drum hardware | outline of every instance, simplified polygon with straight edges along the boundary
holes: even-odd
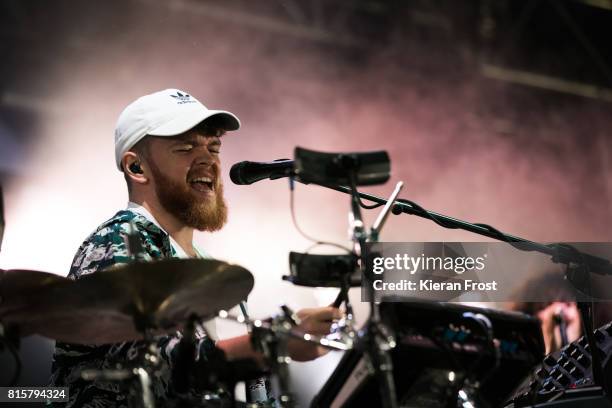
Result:
[[[133,263],[86,276],[74,282],[77,286],[83,282],[82,286],[102,287],[111,283],[115,294],[112,299],[125,299],[122,293],[116,293],[116,283],[123,281],[122,288],[127,288],[131,303],[123,304],[123,308],[132,318],[132,325],[121,331],[125,336],[132,331],[130,335],[133,339],[143,338],[146,346],[139,360],[139,365],[129,370],[120,370],[108,373],[104,370],[94,371],[90,370],[83,373],[84,378],[92,379],[110,377],[136,378],[140,386],[140,395],[143,408],[154,408],[155,402],[151,387],[151,378],[160,368],[161,360],[154,336],[159,333],[161,326],[166,330],[183,328],[189,338],[194,336],[196,322],[213,317],[214,308],[223,304],[233,306],[248,295],[253,285],[252,275],[244,268],[218,261],[185,259],[187,260],[168,260],[149,263]],[[224,299],[215,301],[212,293],[218,293],[230,280],[232,284],[230,289],[223,289]],[[198,297],[206,299],[206,303],[197,300]],[[181,367],[180,370],[191,371],[186,367]],[[184,386],[189,387],[187,380]],[[211,399],[213,394],[208,394]]]
[[[349,342],[344,342],[336,339],[334,335],[321,336],[307,333],[293,328],[299,323],[299,319],[285,317],[285,312],[270,319],[263,320],[257,319],[246,319],[242,316],[232,314],[222,309],[216,317],[242,324],[246,324],[251,330],[260,329],[266,332],[285,334],[290,338],[297,339],[309,343],[315,344],[331,350],[346,351],[353,348],[353,344]],[[291,310],[285,306],[282,309]]]
[[[227,396],[228,401],[234,401],[233,389],[238,382],[260,377],[266,374],[253,360],[247,359],[228,361],[223,351],[216,348],[206,352],[206,362],[200,365],[194,361],[189,367],[176,360],[172,371],[172,377],[174,388],[178,395],[174,397],[178,406],[199,406],[204,403],[208,404],[216,403],[220,406],[226,406],[226,401],[222,397]],[[137,360],[136,365],[131,368],[123,368],[95,370],[83,370],[80,375],[83,379],[91,381],[99,379],[107,381],[123,381],[136,380],[138,384],[138,389],[130,388],[132,401],[130,406],[148,408],[154,408],[156,404],[151,388],[151,378],[157,375],[162,365],[162,360],[154,337],[149,334],[144,335],[146,347],[140,351],[140,356]],[[182,397],[181,393],[186,393],[191,389],[196,389],[202,394],[197,397]],[[184,327],[195,326],[196,322],[201,324],[198,318],[193,317]],[[195,349],[189,351],[192,358],[195,353]],[[182,379],[177,378],[177,374],[186,376]],[[205,329],[200,325],[201,331]]]
[[[106,369],[99,370],[91,369],[86,369],[81,371],[81,378],[87,381],[101,380],[114,382],[135,379],[139,385],[139,391],[130,395],[135,401],[136,405],[145,408],[154,408],[156,404],[154,395],[152,391],[152,383],[151,379],[158,371],[161,367],[161,357],[154,336],[147,329],[143,335],[145,345],[144,349],[140,351],[137,365],[130,369],[126,368]]]
[[[223,350],[216,348],[206,352],[206,362],[202,364],[196,364],[195,369],[195,383],[198,389],[213,391],[204,395],[202,399],[209,401],[223,395],[227,395],[231,401],[235,401],[234,392],[237,383],[244,381],[245,382],[257,379],[269,374],[267,370],[262,369],[255,360],[247,359],[228,360]]]
[[[298,318],[287,306],[283,305],[279,314],[267,320],[251,320],[242,315],[235,315],[225,311],[219,312],[218,317],[227,320],[247,325],[250,333],[253,347],[262,353],[270,369],[273,392],[277,398],[280,406],[285,407],[295,407],[295,399],[290,389],[289,365],[291,361],[287,348],[287,342],[291,338],[318,345],[328,349],[344,351],[349,350],[353,347],[352,341],[334,334],[326,336],[319,336],[303,332],[294,328],[301,323]]]

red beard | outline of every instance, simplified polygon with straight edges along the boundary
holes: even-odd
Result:
[[[201,231],[207,231],[211,232],[219,230],[224,226],[227,220],[227,214],[228,210],[223,195],[223,185],[219,176],[220,171],[217,165],[213,165],[213,171],[215,176],[214,199],[203,200],[195,194],[190,188],[187,182],[183,183],[176,182],[167,177],[154,163],[150,163],[151,172],[154,178],[156,193],[163,208],[186,225]]]

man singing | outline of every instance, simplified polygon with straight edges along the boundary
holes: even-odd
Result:
[[[118,264],[130,262],[133,257],[128,248],[128,235],[136,235],[142,249],[139,259],[149,261],[171,258],[208,258],[207,254],[193,244],[194,230],[214,232],[222,228],[227,218],[227,209],[223,195],[223,186],[220,173],[220,155],[222,140],[227,131],[237,130],[240,126],[239,119],[231,112],[208,109],[187,92],[175,89],[167,89],[137,99],[120,114],[115,131],[115,156],[117,168],[124,173],[129,195],[129,205],[96,229],[79,248],[68,275],[74,279]],[[135,360],[144,345],[143,341],[131,341],[125,343],[94,346],[58,343],[54,357],[52,379],[53,385],[69,387],[70,400],[66,407],[128,407],[128,398],[122,384],[102,380],[86,381],[80,377],[81,370],[90,368],[99,370],[114,368],[116,363],[125,364]],[[262,359],[252,347],[248,335],[214,342],[216,335],[213,321],[204,325],[210,337],[202,336],[197,344],[202,353],[214,344],[225,352],[228,359],[247,358]],[[329,333],[331,320],[341,317],[338,309],[328,307],[303,310],[297,313],[301,319],[300,330],[315,334]],[[162,370],[153,379],[152,388],[157,399],[163,404],[174,397],[170,369]],[[317,358],[320,354],[318,347],[290,340],[289,349],[293,358],[301,361]],[[160,353],[171,369],[173,363],[175,347],[181,337],[177,335],[159,338]]]

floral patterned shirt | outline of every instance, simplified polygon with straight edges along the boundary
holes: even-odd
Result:
[[[90,408],[125,408],[129,407],[130,391],[135,388],[127,382],[115,382],[99,380],[89,381],[82,379],[80,374],[83,369],[107,369],[116,368],[117,362],[125,368],[135,364],[140,351],[145,347],[144,341],[131,341],[122,343],[98,346],[73,344],[57,342],[52,367],[51,385],[60,387],[69,387],[69,403],[54,405],[69,408],[85,407]],[[79,249],[72,263],[68,278],[76,279],[118,264],[133,262],[134,258],[130,252],[129,237],[137,237],[139,242],[139,261],[152,261],[177,257],[167,234],[143,215],[129,210],[123,210],[101,225],[84,242]],[[176,335],[158,337],[158,344],[165,366],[152,380],[152,388],[159,405],[166,406],[173,397],[173,391],[171,381],[172,351],[180,339],[181,335],[178,331]],[[211,339],[201,335],[198,343],[199,351],[215,345]]]

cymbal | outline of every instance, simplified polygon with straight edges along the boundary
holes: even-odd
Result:
[[[0,318],[5,314],[13,310],[22,308],[31,303],[42,293],[46,292],[51,287],[62,284],[71,280],[55,274],[31,270],[0,270]]]
[[[152,262],[124,264],[84,276],[77,280],[51,285],[31,303],[18,310],[13,310],[4,316],[2,320],[17,324],[22,335],[37,333],[64,342],[98,345],[141,339],[145,330],[154,335],[169,333],[181,329],[192,315],[204,320],[214,317],[218,310],[230,308],[246,298],[252,289],[254,280],[250,272],[242,267],[217,260],[191,259],[172,259]]]

